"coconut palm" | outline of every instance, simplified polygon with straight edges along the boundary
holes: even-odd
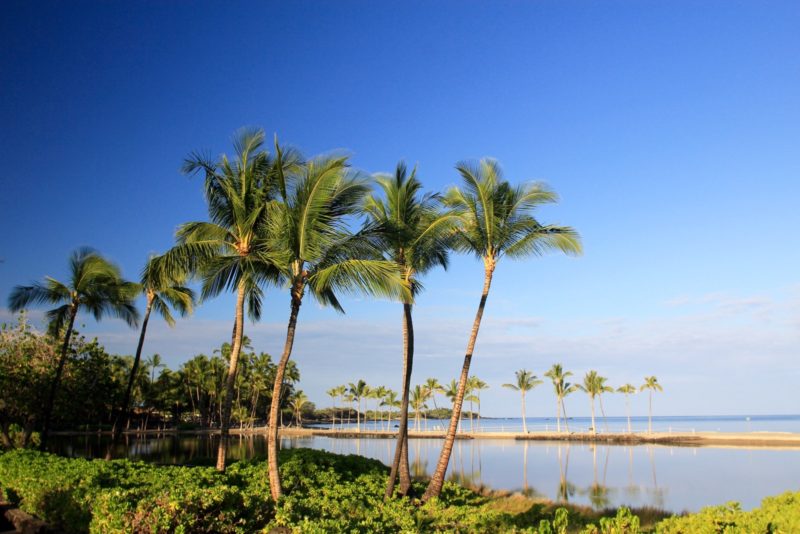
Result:
[[[421,418],[422,410],[427,409],[426,401],[428,397],[425,388],[420,385],[416,385],[411,391],[410,400],[410,404],[415,416],[415,430],[418,431],[421,429]]]
[[[654,391],[663,391],[662,386],[658,382],[656,376],[645,377],[645,383],[640,387],[640,391],[649,390],[649,401],[648,424],[648,433],[652,433],[652,395]]]
[[[375,179],[383,196],[371,195],[365,203],[364,210],[370,221],[380,229],[384,257],[398,266],[411,293],[403,302],[403,363],[401,391],[402,400],[401,417],[396,447],[385,495],[391,498],[399,472],[401,494],[406,495],[411,485],[411,477],[408,463],[407,430],[408,409],[414,350],[414,334],[412,314],[413,304],[411,299],[421,292],[420,276],[438,266],[447,267],[452,232],[451,228],[456,219],[453,215],[441,212],[439,195],[422,194],[422,186],[416,175],[416,168],[409,173],[405,164],[401,161],[396,167],[394,175],[377,175]]]
[[[517,382],[502,384],[502,387],[508,388],[513,390],[521,392],[522,419],[523,425],[523,432],[527,434],[525,397],[527,392],[531,390],[538,385],[542,383],[532,372],[524,369],[515,372]]]
[[[40,446],[42,450],[46,448],[54,402],[66,362],[76,316],[82,311],[90,312],[98,322],[106,315],[122,318],[129,326],[137,326],[139,314],[132,301],[137,292],[135,285],[122,279],[119,268],[89,248],[80,248],[71,255],[69,261],[69,280],[65,283],[46,276],[44,283],[36,282],[29,286],[16,286],[9,295],[8,305],[11,312],[17,312],[32,304],[44,304],[59,305],[46,313],[49,323],[49,332],[54,339],[63,335],[62,347],[56,370],[42,414],[43,419]]]
[[[388,389],[381,402],[381,406],[384,406],[388,408],[387,431],[391,429],[391,423],[393,410],[401,407],[401,403],[397,396],[397,392],[390,389]]]
[[[607,377],[597,376],[597,395],[604,423],[605,431],[608,432],[608,428],[606,414],[605,414],[602,396],[603,393],[614,393],[614,388],[606,385]]]
[[[597,371],[591,370],[585,374],[582,384],[577,385],[577,388],[586,393],[590,397],[591,411],[592,433],[596,434],[595,413],[595,398],[601,394],[603,390],[605,378],[598,375]]]
[[[429,392],[430,398],[433,402],[434,406],[434,409],[438,410],[438,407],[435,398],[436,393],[443,394],[445,390],[436,378],[428,378],[422,386]]]
[[[263,295],[262,285],[278,284],[285,278],[276,265],[267,230],[270,201],[285,188],[285,173],[293,171],[300,165],[298,154],[279,148],[276,140],[274,157],[264,149],[264,134],[263,130],[241,129],[234,137],[235,156],[231,159],[224,155],[216,162],[201,154],[193,153],[185,160],[183,171],[188,174],[202,173],[205,178],[205,193],[210,221],[185,223],[176,232],[178,244],[159,260],[167,275],[194,273],[202,280],[202,300],[212,298],[227,290],[235,291],[236,299],[231,351],[221,406],[220,437],[216,467],[219,471],[225,469],[232,401],[244,329],[245,301],[249,317],[254,321],[260,319]]]
[[[383,417],[382,411],[380,409],[381,404],[388,391],[388,389],[384,386],[378,386],[373,388],[371,392],[371,398],[375,400],[375,411],[376,415],[375,419],[376,423],[376,428],[379,429],[382,427]],[[378,421],[380,421],[380,426],[378,425]]]
[[[298,427],[302,426],[302,411],[304,407],[308,405],[309,400],[306,394],[302,390],[298,390],[294,395],[290,405],[294,413],[295,422]]]
[[[175,321],[170,311],[170,307],[176,310],[182,317],[192,312],[195,301],[195,295],[192,290],[182,285],[183,280],[170,279],[159,271],[159,265],[156,258],[150,258],[145,266],[137,288],[145,297],[145,309],[138,343],[125,394],[120,411],[121,420],[115,420],[112,435],[112,447],[118,443],[123,428],[127,427],[130,416],[130,406],[131,392],[140,361],[147,329],[151,312],[155,311],[170,327],[174,326]],[[151,370],[151,383],[154,382],[156,369],[163,366],[160,355],[154,354],[147,362]],[[111,447],[106,456],[110,457]]]
[[[481,423],[481,391],[489,388],[489,385],[476,376],[470,377],[470,382],[469,386],[470,390],[475,392],[475,402],[477,405],[477,410],[478,428],[480,431]]]
[[[357,417],[357,432],[360,432],[360,424],[361,420],[360,418],[362,410],[362,400],[367,397],[370,389],[364,380],[359,379],[356,383],[350,383],[348,387],[348,392],[352,395],[354,403],[357,403],[357,409],[356,413]]]
[[[566,429],[569,433],[568,421],[565,409],[564,398],[569,394],[576,390],[577,386],[566,381],[566,379],[574,373],[567,371],[565,372],[561,364],[555,364],[543,375],[550,378],[553,384],[557,399],[557,431],[561,432],[560,424],[562,412]]]
[[[617,388],[617,392],[622,393],[625,395],[626,412],[627,418],[628,433],[632,433],[629,400],[629,395],[636,393],[637,389],[632,384],[626,383],[626,384]]]
[[[332,398],[332,425],[331,429],[334,430],[335,429],[336,415],[336,399],[343,395],[345,390],[346,386],[338,386],[330,389],[325,393]]]
[[[460,214],[456,245],[459,250],[473,254],[482,259],[484,266],[484,282],[480,300],[467,345],[452,415],[438,463],[423,497],[425,501],[440,494],[451,455],[466,390],[472,356],[496,265],[503,257],[518,258],[541,255],[549,250],[558,250],[570,254],[579,254],[581,250],[580,240],[576,232],[570,227],[542,225],[531,214],[538,206],[557,201],[557,195],[541,184],[513,187],[503,178],[498,162],[490,159],[484,159],[476,163],[459,163],[456,167],[463,179],[464,187],[450,189],[445,202]]]
[[[305,163],[282,193],[280,202],[270,203],[270,232],[280,270],[289,282],[291,307],[283,353],[277,367],[273,397],[271,403],[268,436],[268,460],[271,494],[276,501],[282,494],[277,461],[277,427],[278,403],[283,373],[291,355],[300,307],[307,290],[320,304],[331,306],[339,312],[344,312],[336,296],[337,292],[359,293],[394,298],[402,297],[407,298],[410,293],[393,263],[379,258],[379,252],[375,246],[375,235],[372,228],[366,228],[354,235],[345,229],[348,219],[358,212],[369,189],[365,181],[349,170],[345,157],[319,157]]]

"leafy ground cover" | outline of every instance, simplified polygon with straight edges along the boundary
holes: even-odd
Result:
[[[420,506],[418,502],[400,499],[385,501],[382,497],[388,468],[379,462],[354,455],[344,456],[302,448],[281,451],[281,470],[287,495],[276,504],[270,498],[266,466],[264,461],[236,462],[222,474],[210,467],[162,466],[124,460],[106,461],[65,458],[29,450],[13,450],[0,455],[0,496],[68,533],[151,532],[203,533],[268,532],[277,527],[287,527],[286,531],[314,533],[419,532],[526,532],[559,533],[572,532],[633,534],[652,531],[671,534],[701,532],[800,532],[800,493],[765,499],[763,508],[745,513],[733,505],[706,509],[695,515],[663,519],[663,511],[615,509],[597,513],[582,507],[563,507],[514,495],[483,495],[451,483],[446,484],[441,498]],[[415,486],[417,494],[423,493],[424,483]]]

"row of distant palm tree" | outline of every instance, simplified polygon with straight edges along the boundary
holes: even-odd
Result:
[[[595,370],[591,370],[586,373],[581,384],[571,384],[565,380],[574,373],[564,370],[561,364],[555,364],[543,375],[551,379],[556,397],[557,405],[557,431],[561,433],[561,420],[563,416],[566,431],[569,432],[568,420],[563,399],[569,394],[575,391],[583,391],[589,396],[591,407],[591,432],[596,434],[595,409],[595,399],[598,400],[607,432],[608,428],[602,400],[603,393],[610,393],[617,392],[625,395],[628,432],[632,432],[630,416],[629,395],[636,392],[637,388],[631,384],[625,384],[615,390],[606,384],[608,379],[600,375]],[[525,396],[527,392],[544,382],[530,371],[523,369],[516,372],[516,382],[503,384],[503,386],[521,393],[523,432],[527,433]],[[652,432],[652,392],[664,390],[655,376],[648,376],[640,387],[639,391],[649,390],[648,432]]]
[[[498,162],[488,159],[456,164],[464,187],[453,187],[446,195],[422,194],[415,168],[410,174],[401,162],[392,176],[376,176],[382,195],[371,194],[369,180],[350,168],[346,157],[326,156],[305,159],[297,152],[279,145],[276,137],[272,154],[266,148],[262,130],[242,130],[234,140],[235,156],[215,160],[196,152],[185,159],[184,173],[203,175],[209,220],[184,223],[176,233],[176,246],[148,263],[139,286],[123,281],[117,268],[92,251],[81,252],[74,257],[71,286],[48,279],[48,283],[15,289],[10,298],[11,309],[20,309],[31,303],[61,303],[50,315],[55,331],[65,329],[64,348],[48,402],[51,407],[66,356],[66,349],[78,309],[90,310],[97,319],[110,312],[135,325],[139,316],[131,301],[142,291],[148,300],[136,361],[140,356],[150,310],[168,314],[167,301],[180,312],[190,312],[195,296],[182,285],[189,278],[200,281],[202,301],[231,290],[236,296],[229,360],[222,401],[217,469],[224,470],[237,372],[244,333],[244,308],[253,321],[259,320],[266,287],[289,287],[290,311],[283,350],[275,371],[268,420],[268,462],[271,495],[277,500],[282,494],[277,461],[278,418],[285,374],[292,353],[300,308],[306,294],[343,312],[337,295],[343,292],[382,296],[398,300],[403,306],[403,361],[400,432],[386,494],[391,497],[399,469],[401,495],[409,490],[407,423],[414,345],[412,307],[422,288],[418,277],[437,266],[447,267],[449,251],[473,254],[484,263],[483,289],[454,394],[452,414],[437,466],[422,500],[440,495],[461,415],[469,387],[469,369],[495,268],[502,257],[538,256],[552,249],[575,255],[582,251],[577,233],[570,227],[540,224],[531,214],[536,207],[557,201],[555,193],[540,184],[513,187],[503,178]],[[349,228],[357,215],[366,215],[366,223],[354,232]],[[45,410],[43,442],[47,440],[49,410]],[[128,416],[129,404],[120,409],[122,419]]]

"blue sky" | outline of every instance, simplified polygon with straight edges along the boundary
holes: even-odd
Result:
[[[585,256],[575,259],[553,256],[499,266],[472,367],[492,387],[482,395],[488,415],[517,414],[518,398],[499,386],[524,366],[540,375],[555,361],[579,374],[594,368],[616,385],[656,373],[665,388],[655,407],[661,414],[800,413],[797,358],[800,345],[800,257],[798,246],[800,183],[800,6],[795,2],[355,2],[236,3],[6,2],[0,6],[0,156],[5,165],[1,175],[0,307],[13,286],[50,276],[64,278],[67,255],[78,246],[91,245],[119,264],[134,279],[148,255],[169,248],[177,224],[206,217],[200,183],[179,174],[182,158],[195,149],[229,153],[232,132],[244,125],[260,126],[309,155],[344,148],[355,166],[368,172],[390,171],[400,158],[416,164],[427,188],[438,191],[457,183],[454,162],[487,155],[499,159],[510,181],[544,180],[560,193],[561,202],[540,212],[541,220],[575,226],[584,238]],[[398,388],[400,363],[400,308],[391,302],[349,298],[344,317],[309,302],[302,309],[295,353],[302,375],[301,387],[319,404],[327,406],[326,388],[360,378]],[[418,337],[415,379],[456,377],[482,283],[482,265],[470,257],[455,257],[450,270],[431,274],[416,309]],[[229,336],[234,302],[227,295],[206,303],[173,330],[155,321],[144,352],[159,352],[173,368],[195,353],[209,353]],[[245,327],[256,349],[279,354],[288,313],[287,293],[269,291],[262,323]],[[137,334],[111,319],[97,325],[85,318],[83,331],[96,336],[113,352],[132,353]],[[544,386],[529,395],[529,415],[550,415],[555,408],[550,389]],[[588,400],[576,394],[567,401],[570,415],[588,414]],[[607,400],[608,412],[622,413],[622,399]],[[634,400],[634,412],[646,413],[644,398]]]

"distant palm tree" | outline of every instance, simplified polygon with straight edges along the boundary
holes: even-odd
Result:
[[[496,265],[502,257],[521,258],[527,256],[538,256],[549,250],[558,250],[570,254],[580,254],[581,247],[578,235],[572,228],[540,224],[531,214],[536,207],[557,201],[556,194],[540,184],[522,187],[513,187],[503,178],[498,162],[488,159],[484,159],[476,164],[460,163],[456,166],[464,181],[464,189],[452,188],[446,198],[446,204],[460,214],[456,245],[459,250],[473,254],[482,259],[484,264],[484,282],[480,301],[468,341],[459,381],[459,385],[449,426],[437,465],[422,499],[426,501],[440,495],[452,451],[466,390],[472,356]]]
[[[585,392],[589,396],[591,404],[591,409],[592,433],[596,434],[595,413],[595,403],[594,405],[595,398],[600,392],[601,383],[598,380],[599,376],[596,370],[591,370],[586,373],[583,380],[583,384],[577,386],[581,391]]]
[[[294,397],[290,404],[294,413],[295,423],[296,421],[296,426],[301,427],[302,425],[302,411],[304,407],[308,404],[309,400],[306,394],[302,390],[298,390],[294,395]]]
[[[438,407],[435,398],[436,393],[443,394],[445,390],[436,378],[427,378],[423,386],[429,393],[434,405],[434,409],[438,410]]]
[[[427,396],[425,388],[421,385],[417,385],[411,390],[410,401],[411,407],[415,414],[415,430],[421,430],[421,412],[427,407],[426,404]]]
[[[375,400],[375,411],[376,415],[375,419],[376,423],[376,428],[380,429],[382,427],[383,415],[380,409],[381,404],[388,391],[388,389],[384,386],[378,386],[373,388],[371,392],[371,398]],[[380,426],[377,424],[380,419]]]
[[[477,404],[478,408],[477,414],[478,424],[480,428],[480,392],[484,389],[486,389],[490,386],[476,376],[469,376],[467,388],[468,394],[465,398],[466,401],[470,402],[470,430],[473,431],[472,421],[473,403]]]
[[[391,424],[393,409],[401,407],[401,403],[397,396],[397,392],[390,389],[388,389],[381,402],[381,406],[384,406],[388,408],[387,430],[391,430]]]
[[[65,283],[47,276],[44,283],[36,282],[29,286],[16,286],[9,295],[8,302],[9,309],[13,312],[19,311],[31,304],[51,304],[59,306],[45,313],[49,321],[49,332],[54,339],[63,335],[63,339],[60,357],[42,415],[43,419],[40,448],[45,451],[50,429],[50,423],[56,395],[67,359],[69,346],[77,314],[81,311],[90,312],[98,321],[108,314],[122,319],[130,326],[137,326],[139,315],[133,303],[133,299],[137,293],[137,285],[122,279],[119,268],[89,248],[80,248],[71,255],[69,261],[69,281]]]
[[[265,139],[263,130],[241,129],[234,137],[235,156],[231,159],[224,155],[216,162],[199,153],[192,153],[184,162],[183,171],[187,174],[203,173],[205,178],[205,192],[210,222],[191,222],[181,225],[176,234],[178,244],[159,259],[166,275],[176,279],[187,273],[197,274],[202,280],[202,300],[212,298],[227,290],[235,290],[236,298],[232,344],[221,405],[220,434],[216,466],[217,470],[224,471],[229,437],[230,417],[239,358],[242,346],[245,300],[250,318],[255,321],[260,318],[263,295],[262,284],[278,285],[285,279],[277,266],[266,230],[269,215],[267,207],[281,189],[284,172],[296,168],[300,159],[291,151],[291,157],[284,157],[276,141],[276,153],[273,158],[263,147]]]
[[[606,385],[607,377],[598,376],[596,380],[597,380],[597,394],[604,423],[605,431],[608,432],[608,428],[606,415],[604,409],[602,398],[602,393],[613,393],[614,389],[611,387]]]
[[[649,390],[649,404],[648,427],[648,433],[652,433],[652,395],[654,391],[663,391],[662,386],[658,382],[656,376],[645,377],[645,383],[640,387],[640,391]]]
[[[538,385],[542,383],[532,372],[524,369],[516,371],[516,382],[502,384],[502,387],[508,388],[517,391],[521,392],[522,419],[523,425],[523,432],[527,434],[526,415],[526,406],[525,401],[526,393]]]
[[[370,389],[364,380],[360,379],[355,383],[349,383],[348,391],[352,396],[353,402],[357,403],[357,432],[361,432],[360,422],[361,424],[362,399],[366,398],[369,393]]]
[[[344,312],[335,293],[344,292],[383,296],[392,298],[405,297],[410,293],[393,263],[380,258],[375,245],[375,235],[370,228],[352,235],[346,226],[349,217],[357,214],[369,189],[367,184],[348,169],[347,160],[343,157],[320,157],[306,162],[298,171],[289,185],[281,193],[281,201],[268,204],[270,211],[268,229],[276,261],[282,275],[289,281],[291,306],[283,352],[277,366],[271,402],[268,435],[268,462],[271,496],[277,501],[282,494],[277,458],[278,446],[278,431],[277,420],[283,374],[291,356],[301,304],[307,290],[320,304],[331,306],[339,312]]]
[[[332,401],[332,423],[331,430],[335,430],[335,425],[336,417],[335,419],[336,409],[336,400],[339,396],[339,392],[337,386],[328,390],[326,394],[331,397]]]
[[[568,420],[565,410],[564,398],[569,394],[577,389],[577,386],[565,381],[567,377],[572,376],[573,373],[569,371],[564,371],[561,364],[554,364],[544,375],[552,380],[557,400],[557,431],[561,432],[560,424],[562,412],[563,415],[566,431],[569,432]]]
[[[364,210],[371,223],[377,226],[381,237],[384,257],[396,264],[411,292],[403,301],[403,365],[401,391],[402,402],[400,423],[395,452],[385,493],[386,498],[393,497],[395,484],[399,474],[401,495],[406,495],[411,485],[411,476],[408,461],[408,411],[414,349],[414,334],[412,312],[414,299],[422,289],[419,277],[439,265],[446,268],[452,235],[451,226],[457,219],[452,215],[441,211],[438,195],[422,194],[422,186],[416,175],[416,168],[409,174],[405,163],[399,162],[393,175],[378,175],[374,178],[383,193],[382,197],[374,194],[365,201]]]
[[[625,399],[627,419],[628,433],[632,433],[629,400],[629,395],[636,393],[637,389],[632,384],[626,383],[626,384],[617,388],[617,392],[625,394]]]

